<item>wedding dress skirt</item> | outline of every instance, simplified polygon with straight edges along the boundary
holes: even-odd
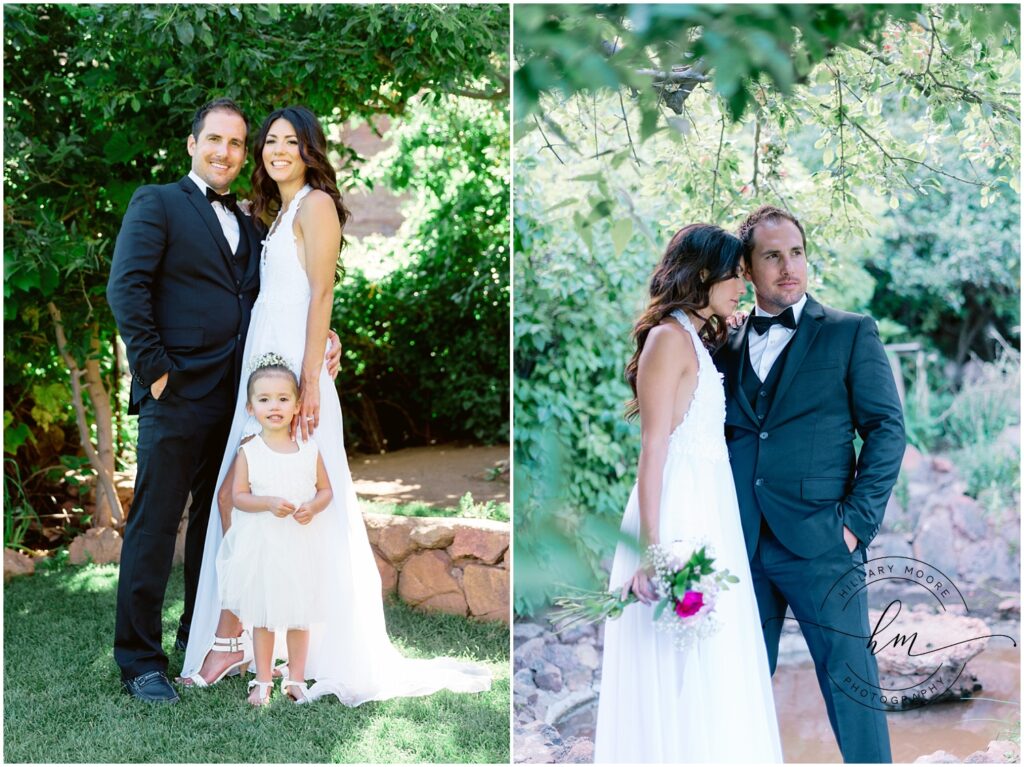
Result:
[[[689,331],[697,351],[699,365],[698,384],[687,415],[671,436],[663,478],[659,523],[660,542],[666,546],[677,540],[707,543],[714,552],[716,569],[726,568],[741,580],[716,597],[717,632],[682,651],[675,648],[671,634],[654,629],[653,605],[631,604],[618,619],[606,621],[600,694],[595,743],[595,762],[684,763],[780,763],[782,756],[768,664],[723,431],[725,400],[721,379],[687,316],[679,311],[675,318]],[[640,553],[632,546],[621,542],[616,549],[609,586],[619,590],[640,566]],[[621,527],[624,536],[637,541],[640,529],[637,491],[634,486]]]
[[[306,677],[315,680],[308,695],[312,700],[332,693],[350,707],[372,700],[425,695],[444,689],[460,692],[479,692],[490,688],[491,672],[482,666],[449,658],[407,659],[394,648],[386,632],[379,573],[370,547],[354,489],[344,448],[341,407],[334,384],[323,366],[320,375],[320,414],[315,436],[333,491],[333,501],[317,518],[331,554],[322,565],[322,581],[315,586],[323,590],[328,609],[311,623]],[[292,227],[296,210],[310,189],[307,185],[296,196],[270,232],[261,256],[261,292],[255,303],[245,345],[243,374],[227,446],[218,477],[219,488],[234,459],[242,437],[259,432],[259,424],[246,413],[246,384],[250,362],[271,351],[283,356],[297,374],[303,358],[310,291],[307,277],[299,261]],[[197,596],[182,676],[197,674],[213,641],[221,607],[218,594],[216,559],[223,535],[219,512],[214,507],[210,514]],[[284,632],[276,636],[275,657],[287,658]]]

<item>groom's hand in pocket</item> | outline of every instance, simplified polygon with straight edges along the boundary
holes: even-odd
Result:
[[[169,377],[169,373],[165,373],[153,383],[150,387],[151,394],[155,400],[159,400],[162,397],[167,385]]]
[[[859,544],[859,540],[853,532],[849,528],[844,525],[843,530],[844,540],[851,555]]]

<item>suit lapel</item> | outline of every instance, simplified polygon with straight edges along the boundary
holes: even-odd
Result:
[[[190,203],[204,222],[211,235],[215,240],[228,268],[231,274],[231,251],[219,221],[209,202],[199,191],[197,187],[187,176],[180,181],[179,185],[186,194]]]
[[[820,304],[808,295],[802,316],[790,345],[768,415],[776,408],[795,378],[804,359],[820,330],[824,312]]]
[[[259,239],[258,234],[251,218],[243,214],[237,214],[241,236],[247,241],[249,249],[249,256],[243,280],[243,290],[257,287],[259,278],[259,264],[262,253],[262,245]]]
[[[752,423],[757,424],[757,419],[752,407],[743,391],[742,378],[744,367],[744,362],[748,354],[748,337],[751,325],[750,314],[740,330],[729,339],[730,352],[727,356],[727,366],[726,375],[729,386],[731,398]]]

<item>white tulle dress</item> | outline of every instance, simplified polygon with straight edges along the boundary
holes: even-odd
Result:
[[[486,667],[449,658],[407,659],[392,646],[385,627],[380,579],[354,491],[343,444],[342,415],[336,389],[324,366],[320,375],[320,418],[315,437],[333,492],[333,501],[317,518],[325,545],[331,550],[323,563],[321,583],[324,609],[311,623],[306,678],[314,680],[309,697],[313,699],[332,694],[351,707],[371,700],[426,695],[445,688],[458,692],[478,692],[490,688],[491,676]],[[253,309],[244,352],[244,370],[256,358],[271,351],[283,356],[297,374],[304,354],[310,286],[299,260],[292,226],[298,208],[311,187],[305,186],[279,216],[265,241],[260,263],[261,291]],[[207,532],[199,586],[182,676],[197,674],[214,637],[221,607],[215,559],[223,537],[219,513],[213,508]],[[259,424],[245,410],[246,387],[243,379],[217,486],[223,482],[243,436],[260,432]],[[284,631],[276,636],[275,657],[287,658]]]
[[[231,527],[221,543],[216,563],[221,608],[230,610],[247,625],[278,630],[294,628],[306,629],[326,610],[324,589],[309,587],[323,581],[330,551],[325,544],[322,514],[318,514],[305,524],[300,524],[292,516],[278,517],[268,511],[250,512],[234,508],[231,517]],[[297,507],[315,497],[318,450],[314,440],[297,442],[297,453],[281,453],[269,447],[261,437],[256,437],[240,447],[245,456],[252,495],[284,498]]]
[[[675,648],[672,635],[655,629],[652,606],[637,604],[627,607],[618,619],[607,621],[595,742],[595,762],[682,763],[780,763],[782,756],[770,676],[724,435],[725,396],[721,378],[688,317],[682,311],[672,314],[691,335],[697,354],[699,367],[697,387],[687,414],[671,436],[664,470],[658,532],[663,546],[676,541],[707,541],[714,550],[717,567],[724,567],[741,580],[717,596],[718,631],[683,651]],[[620,543],[615,552],[609,587],[619,589],[636,572],[640,559],[636,548]],[[634,486],[620,530],[636,541],[640,529],[637,490]]]

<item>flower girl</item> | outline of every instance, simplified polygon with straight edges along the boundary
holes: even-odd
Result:
[[[235,461],[231,523],[216,557],[221,606],[235,613],[245,625],[252,626],[256,676],[249,684],[249,703],[259,706],[269,703],[276,631],[287,631],[288,672],[282,679],[281,692],[299,704],[306,701],[305,666],[309,643],[309,627],[322,612],[323,535],[319,532],[317,517],[331,502],[332,490],[323,462],[314,441],[290,440],[290,424],[298,409],[298,380],[283,358],[273,353],[257,358],[247,384],[247,410],[262,427],[261,433],[241,446]]]

